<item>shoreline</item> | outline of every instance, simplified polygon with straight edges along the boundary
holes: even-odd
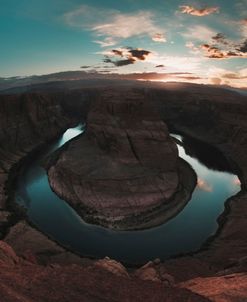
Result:
[[[145,230],[154,228],[159,226],[169,221],[181,211],[182,211],[189,201],[196,186],[197,180],[197,176],[195,172],[191,166],[186,161],[181,158],[178,159],[180,163],[178,167],[179,171],[179,178],[183,178],[183,182],[179,184],[178,189],[170,199],[167,203],[158,206],[154,208],[150,209],[145,212],[142,212],[134,217],[132,216],[127,217],[121,221],[117,221],[114,227],[108,223],[93,217],[93,213],[89,218],[89,211],[85,208],[84,214],[81,210],[81,206],[77,206],[56,192],[51,185],[50,186],[52,191],[60,198],[66,201],[70,207],[74,209],[75,211],[86,223],[99,226],[111,230],[119,232],[128,231]],[[49,161],[49,165],[52,166],[56,160],[56,157],[60,155],[56,153],[54,156],[54,162],[51,158]],[[170,210],[174,213],[165,218],[166,211]],[[132,222],[131,227],[129,221],[135,221],[136,219],[137,222],[135,226]],[[190,179],[186,178],[184,174],[190,174]],[[57,152],[62,152],[67,149],[65,145],[63,149]],[[151,221],[149,220],[150,216],[155,216]],[[144,221],[148,219],[147,223]],[[50,180],[48,176],[49,184]],[[177,207],[179,209],[176,211]],[[171,209],[168,207],[171,206]],[[147,215],[144,217],[142,216]]]

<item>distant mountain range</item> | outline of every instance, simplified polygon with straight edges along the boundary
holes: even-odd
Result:
[[[160,79],[160,84],[164,85],[169,82],[162,82],[162,78],[170,74],[164,73],[149,72],[143,73],[119,74],[115,73],[98,73],[97,71],[91,72],[82,71],[78,70],[79,71],[68,71],[55,73],[44,75],[36,75],[24,77],[22,76],[10,77],[6,78],[0,77],[0,93],[22,93],[27,91],[46,90],[50,91],[53,90],[73,89],[87,87],[115,85],[127,85],[133,84],[143,86],[143,84],[148,85],[157,85],[157,83],[152,82],[152,80],[159,81]],[[207,85],[211,87],[218,87],[228,89],[242,94],[247,95],[247,88],[235,88],[228,86]],[[174,73],[185,79],[189,75],[181,73]],[[188,83],[191,85],[197,85],[204,86],[206,85]],[[182,85],[187,84],[187,83],[182,82],[176,82]],[[137,81],[141,79],[145,81]]]

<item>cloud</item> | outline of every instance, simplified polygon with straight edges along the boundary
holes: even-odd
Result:
[[[200,51],[198,47],[196,47],[194,43],[190,41],[189,41],[187,42],[186,42],[185,46],[190,49],[190,53],[194,54],[195,55],[200,54]]]
[[[242,52],[238,50],[222,50],[215,46],[207,44],[203,44],[202,46],[201,44],[201,48],[204,52],[206,57],[214,59],[221,59],[238,58],[246,58],[247,56]]]
[[[194,81],[202,78],[189,73],[182,73],[178,72],[172,73],[166,73],[148,72],[144,72],[142,73],[120,74],[118,76],[119,78],[131,80],[140,80],[159,81],[169,81],[173,80],[186,81]]]
[[[91,70],[87,72],[84,71],[76,72],[76,74],[69,75],[74,79],[78,77],[87,79],[90,78],[98,78],[124,80],[137,80],[160,81],[165,82],[170,81],[185,82],[198,83],[220,85],[229,85],[233,87],[240,88],[247,88],[246,82],[247,76],[247,68],[241,69],[235,72],[228,70],[214,67],[208,68],[204,76],[201,76],[196,73],[184,72],[148,72],[126,73],[122,74],[118,73],[118,68],[114,69],[114,67],[108,71],[108,64],[106,70],[104,65],[96,69]],[[200,183],[201,187],[204,184]],[[58,78],[56,75],[56,79]]]
[[[217,33],[216,35],[212,37],[212,40],[216,42],[217,43],[225,45],[228,45],[229,43],[229,41],[227,40],[225,35],[221,33]]]
[[[186,5],[182,6],[180,6],[180,12],[185,14],[189,14],[194,16],[198,16],[200,17],[209,15],[214,13],[219,12],[219,7],[207,7],[199,9],[192,6]]]
[[[243,43],[239,45],[239,49],[238,47],[237,50],[243,53],[247,53],[247,38]]]
[[[198,31],[201,26],[195,26],[191,28],[187,32],[183,34],[184,36],[196,39],[199,41],[204,41],[204,43],[194,42],[190,41],[186,42],[186,46],[191,50],[190,53],[197,54],[202,52],[205,57],[212,59],[220,59],[241,58],[246,58],[247,46],[247,39],[237,44],[231,40],[226,37],[223,33],[215,33],[210,36],[213,32],[213,31],[207,28],[203,27],[204,30],[199,33],[200,36],[198,36]]]
[[[158,42],[166,42],[166,39],[164,35],[160,33],[156,33],[152,38],[153,41]]]
[[[117,13],[111,16],[107,21],[94,26],[90,29],[100,36],[106,36],[118,38],[122,39],[126,39],[134,36],[143,35],[147,35],[151,37],[154,41],[161,42],[165,42],[165,37],[163,32],[164,30],[154,23],[154,18],[155,20],[153,13],[146,11],[140,11],[134,14],[125,14]]]
[[[202,45],[201,46],[201,47],[204,51],[206,56],[209,58],[224,58],[225,55],[224,54],[220,49],[214,46],[210,46],[209,44],[204,44]]]
[[[137,59],[140,60],[144,61],[149,54],[151,54],[151,52],[146,50],[139,49],[135,49],[129,48],[128,52],[132,55],[132,57]]]
[[[223,78],[232,79],[247,79],[247,74],[242,74],[231,72],[233,73],[226,73],[222,75]]]
[[[238,13],[239,14],[244,17],[246,17],[247,13],[247,0],[236,0],[236,4],[235,5],[237,9]]]
[[[115,56],[116,55],[123,57],[124,53],[124,51],[123,50],[113,49],[112,52]]]
[[[226,48],[222,49],[218,46],[214,44],[203,44],[199,47],[203,50],[206,57],[216,59],[240,58],[247,58],[247,39],[240,44],[238,45],[228,42],[225,37],[219,34],[212,38],[219,44],[224,44],[222,45]],[[215,37],[219,37],[218,41],[216,41]],[[222,41],[223,38],[223,43]]]
[[[228,26],[230,25],[233,31],[234,35],[239,35],[244,38],[246,38],[247,36],[247,18],[241,18],[237,20],[236,19],[232,20],[228,18],[226,19],[224,19],[224,23],[227,27]],[[246,2],[246,8],[247,6],[247,0]],[[246,16],[247,14],[247,9],[246,11]]]
[[[157,65],[156,64],[155,68],[165,68],[165,65],[161,64]]]
[[[215,85],[220,85],[222,81],[220,78],[214,77],[212,79],[211,77],[211,82]]]
[[[100,20],[110,18],[116,13],[116,11],[111,9],[107,10],[103,8],[99,9],[95,7],[90,6],[86,5],[81,5],[75,9],[66,13],[65,13],[63,17],[66,24],[72,27],[77,27],[83,29],[90,30],[90,29],[94,23],[95,25],[95,20]]]
[[[115,45],[118,39],[125,39],[136,36],[145,35],[150,37],[155,42],[166,42],[164,28],[157,24],[155,15],[151,12],[142,10],[134,13],[121,13],[120,11],[108,9],[92,7],[87,5],[81,5],[76,9],[65,14],[64,17],[65,22],[70,26],[76,27],[93,32],[98,37],[103,37],[103,40],[99,39],[94,41],[103,47]]]
[[[106,37],[105,39],[101,40],[94,40],[93,42],[98,44],[102,47],[107,47],[112,46],[117,44],[117,41],[115,40],[111,37]]]
[[[111,63],[115,65],[116,67],[120,67],[128,65],[133,64],[137,61],[136,60],[132,58],[129,58],[121,60],[113,60],[108,57],[104,57],[106,58],[103,60],[105,63]]]
[[[194,72],[199,70],[203,61],[207,59],[202,57],[188,56],[179,56],[173,55],[175,56],[165,55],[160,55],[152,52],[152,56],[148,57],[147,56],[147,61],[155,66],[158,65],[164,65],[169,72]]]
[[[195,26],[191,26],[186,32],[182,33],[182,36],[191,40],[208,41],[214,36],[217,34],[215,31],[210,28],[206,26],[200,25],[193,25]]]
[[[242,35],[242,36],[246,38],[247,36],[247,18],[240,21],[240,31]]]
[[[126,47],[128,48],[114,49],[110,51],[112,52],[108,52],[103,61],[106,63],[111,63],[118,67],[124,66],[136,63],[138,61],[145,61],[147,57],[151,54],[151,51],[140,49],[138,48],[134,49],[136,48]],[[114,60],[109,57],[111,56],[119,57],[123,58],[119,60]]]
[[[246,88],[247,87],[246,83],[247,75],[247,68],[241,69],[237,71],[228,70],[220,68],[212,67],[214,68],[209,68],[208,73],[208,75],[207,75],[209,79],[213,84],[230,85],[234,87],[242,88]]]

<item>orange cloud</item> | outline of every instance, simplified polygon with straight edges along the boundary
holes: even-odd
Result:
[[[234,50],[221,50],[220,48],[213,45],[205,44],[204,44],[199,47],[204,51],[206,57],[216,59],[220,59],[239,58],[246,58],[246,56],[244,52],[243,53],[244,47],[244,45],[242,45],[242,48]]]
[[[185,6],[180,6],[180,11],[185,14],[189,14],[195,16],[200,16],[200,17],[212,14],[220,11],[218,7],[207,7],[200,9],[198,9],[192,6],[187,6],[187,5]]]

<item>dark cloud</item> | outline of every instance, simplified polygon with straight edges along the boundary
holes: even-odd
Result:
[[[103,61],[106,63],[111,63],[118,67],[126,66],[127,65],[133,64],[137,61],[135,59],[131,58],[129,58],[121,60],[113,60],[108,57],[104,57],[106,58]]]
[[[112,51],[113,54],[123,57],[123,51],[114,49]]]
[[[92,67],[91,66],[85,65],[84,65],[79,68],[83,69],[87,69]]]
[[[224,45],[228,45],[229,43],[227,40],[225,35],[221,33],[217,33],[216,35],[211,38],[216,42]]]
[[[217,33],[216,35],[211,38],[211,43],[205,43],[201,45],[198,47],[193,47],[197,50],[203,50],[206,57],[216,59],[240,58],[247,58],[247,39],[238,44],[237,44],[232,41],[227,39],[225,35],[221,33]]]
[[[247,53],[247,38],[239,47],[237,50],[243,53]]]
[[[241,58],[246,57],[245,53],[247,50],[247,39],[244,43],[239,46],[229,44],[229,43],[223,45],[231,45],[229,46],[230,47],[225,47],[225,49],[222,49],[218,46],[213,45],[209,44],[203,44],[199,47],[204,51],[206,57],[215,59],[219,59],[236,58],[238,57]]]
[[[242,55],[236,52],[232,51],[228,51],[226,55],[228,56],[226,57],[237,57],[242,56]]]
[[[158,65],[154,66],[157,68],[164,68],[166,66],[162,64]]]
[[[145,60],[148,55],[152,53],[151,52],[146,50],[136,49],[129,48],[128,52],[130,53],[132,57],[142,61]]]
[[[207,44],[203,44],[202,46],[201,44],[201,48],[205,51],[206,55],[208,58],[221,59],[225,57],[224,53],[218,48],[218,47]]]
[[[124,66],[136,63],[138,61],[144,61],[151,52],[147,50],[140,49],[136,49],[130,47],[126,48],[120,49],[115,49],[111,50],[112,55],[118,57],[120,56],[123,59],[119,60],[116,60],[112,59],[108,56],[105,56],[104,60],[102,61],[105,63],[110,63],[118,67]]]

